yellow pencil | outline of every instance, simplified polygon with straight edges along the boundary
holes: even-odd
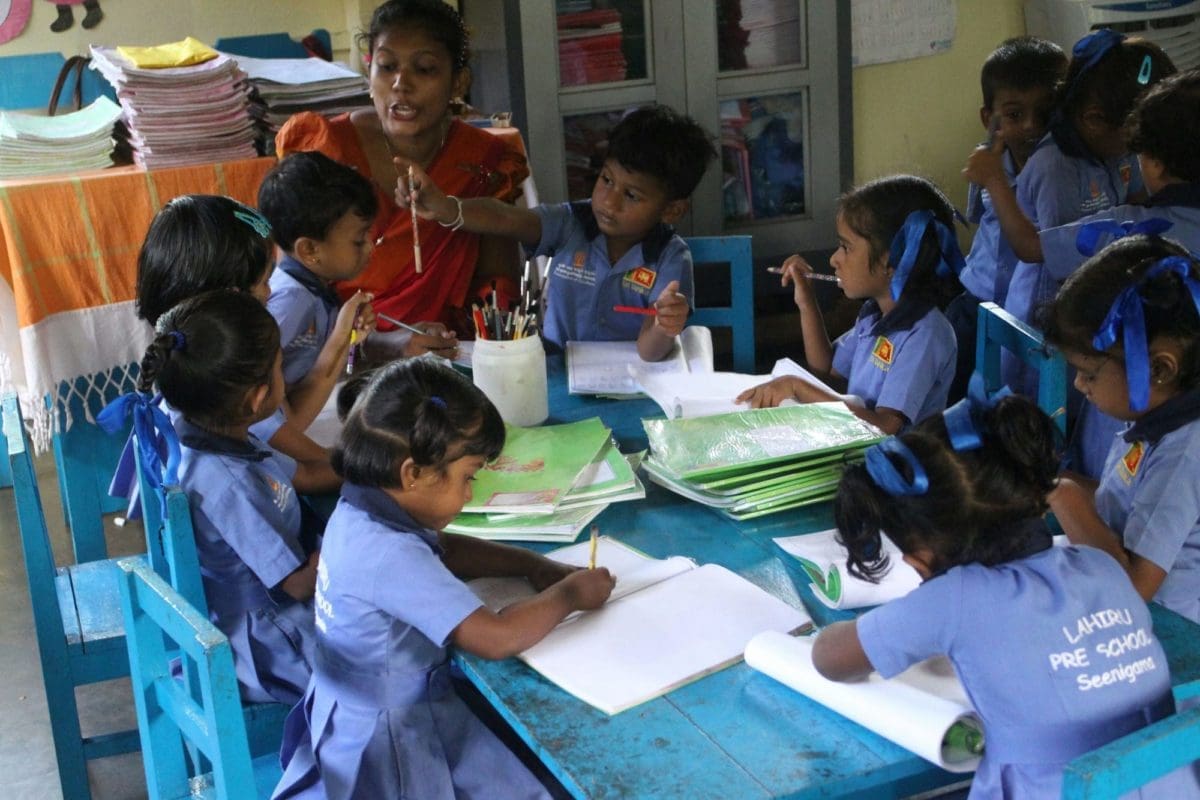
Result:
[[[419,219],[415,203],[410,202],[415,270],[416,274],[421,274],[423,270],[418,225]],[[413,168],[410,164],[408,168],[408,178],[410,195],[412,191],[414,176]]]
[[[599,532],[598,525],[592,524],[590,531],[590,546],[589,569],[596,569],[596,562],[598,538]]]

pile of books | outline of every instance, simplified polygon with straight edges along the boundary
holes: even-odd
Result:
[[[0,112],[0,178],[12,178],[62,172],[105,168],[112,165],[114,123],[120,118],[121,108],[106,97],[101,97],[79,111],[50,117],[11,111]]]
[[[620,11],[611,8],[562,14],[557,14],[558,47],[560,71],[560,83],[563,87],[626,80],[627,64],[622,47],[622,31]]]
[[[128,148],[135,163],[149,168],[187,165],[255,157],[257,129],[249,107],[249,86],[245,75],[232,57],[221,54],[202,62],[185,66],[141,69],[117,49],[92,45],[90,67],[97,70],[115,89],[122,110],[123,126],[118,127],[119,147]]]
[[[268,154],[274,153],[274,135],[290,116],[301,111],[312,111],[327,117],[351,111],[370,104],[366,78],[343,64],[330,62],[317,58],[280,58],[262,59],[235,55],[236,63],[247,75],[253,89],[251,112],[259,122],[263,140],[262,151]]]
[[[678,494],[715,509],[735,520],[744,520],[829,500],[835,495],[845,465],[859,461],[865,449],[885,437],[879,429],[855,416],[843,402],[830,402],[751,410],[688,418],[642,420],[652,450],[641,466],[651,480]]]
[[[597,417],[573,423],[532,428],[508,427],[505,445],[500,456],[476,473],[472,499],[445,531],[494,540],[570,542],[611,503],[644,498],[645,489],[635,474],[641,454],[628,457],[619,452],[609,430]]]
[[[754,69],[800,63],[802,59],[799,4],[791,0],[742,0],[722,3],[720,14],[721,69]]]

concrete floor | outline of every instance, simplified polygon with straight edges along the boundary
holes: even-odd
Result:
[[[0,700],[0,792],[6,800],[55,800],[62,797],[53,749],[48,714],[11,489],[0,489],[0,553],[8,554],[0,563]],[[136,722],[128,679],[79,688],[76,695],[85,734],[133,728]],[[88,767],[93,800],[134,800],[147,797],[141,757],[137,753],[92,761]],[[35,465],[57,561],[62,564],[71,562],[71,547],[62,514],[52,455],[37,458]],[[145,551],[141,525],[118,527],[110,519],[105,522],[110,555],[116,556]]]

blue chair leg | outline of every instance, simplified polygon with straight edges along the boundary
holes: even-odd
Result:
[[[88,781],[87,764],[75,695],[75,686],[63,652],[61,660],[53,657],[48,658],[43,654],[43,675],[52,735],[61,786],[64,798],[87,800],[90,796]]]

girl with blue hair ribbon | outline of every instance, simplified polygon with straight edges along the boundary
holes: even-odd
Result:
[[[969,798],[1059,798],[1064,767],[1074,758],[1174,712],[1166,655],[1153,633],[1150,613],[1111,556],[1091,547],[1055,547],[1043,515],[1056,474],[1055,430],[1049,418],[1026,398],[1010,395],[986,397],[978,381],[966,400],[867,451],[864,463],[847,469],[835,500],[835,518],[852,573],[874,581],[890,567],[880,539],[885,534],[924,579],[916,589],[853,620],[831,624],[818,635],[812,651],[813,665],[826,679],[856,681],[875,671],[887,679],[928,658],[944,655],[951,661],[983,726],[984,752],[970,790]],[[1128,797],[1197,797],[1197,787],[1191,774],[1173,774]],[[1116,637],[1131,643],[1128,652],[1107,644]]]
[[[1131,236],[1113,243],[1089,260],[1065,283],[1046,316],[1046,339],[1060,349],[1076,371],[1075,385],[1096,408],[1127,423],[1123,431],[1113,439],[1098,486],[1064,477],[1049,501],[1070,540],[1104,549],[1122,565],[1144,600],[1153,600],[1200,623],[1200,262],[1179,245],[1157,237]]]
[[[891,434],[944,409],[955,371],[957,348],[953,329],[940,310],[960,289],[957,278],[964,262],[953,229],[956,212],[944,194],[931,182],[912,175],[896,175],[872,181],[847,193],[840,199],[836,221],[839,245],[830,260],[839,286],[849,299],[866,301],[852,329],[831,343],[810,280],[814,270],[799,254],[787,258],[782,268],[782,285],[792,284],[799,313],[807,366],[834,388],[862,398],[866,407],[849,406],[858,416]],[[843,400],[794,376],[782,376],[741,393],[736,399],[755,408],[778,406],[783,401],[812,402]]]

